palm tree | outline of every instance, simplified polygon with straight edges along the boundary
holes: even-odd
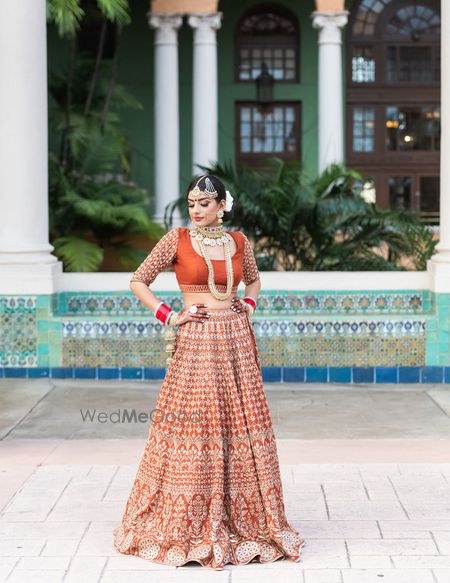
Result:
[[[425,262],[433,253],[436,242],[426,227],[421,224],[417,213],[376,208],[374,203],[367,202],[361,194],[362,175],[342,165],[333,164],[317,177],[311,177],[303,169],[300,163],[272,157],[263,169],[257,171],[243,165],[237,168],[231,163],[217,163],[209,167],[201,165],[201,171],[217,175],[236,198],[230,227],[244,227],[247,235],[255,241],[255,253],[260,268],[270,270],[346,271],[375,270],[406,270],[406,258],[414,269],[425,269]],[[187,217],[186,202],[183,195],[168,209],[172,216],[176,207]]]

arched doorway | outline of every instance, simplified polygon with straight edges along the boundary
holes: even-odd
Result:
[[[357,0],[352,8],[347,31],[347,163],[361,172],[365,178],[366,186],[375,190],[377,206],[381,208],[411,208],[419,210],[423,221],[433,225],[439,223],[440,100],[440,2],[433,0]]]

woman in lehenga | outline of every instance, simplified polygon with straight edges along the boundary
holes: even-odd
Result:
[[[218,178],[212,175],[202,175],[189,184],[187,201],[194,228],[175,227],[163,236],[132,276],[130,286],[133,292],[173,334],[165,377],[156,404],[158,418],[153,420],[143,454],[120,526],[114,530],[114,545],[117,551],[167,565],[180,566],[192,561],[219,571],[227,563],[238,565],[256,561],[267,563],[284,557],[299,562],[305,541],[286,519],[276,442],[263,386],[260,360],[251,319],[261,287],[259,273],[249,239],[240,231],[224,231],[222,217],[231,210],[233,198]],[[185,307],[177,313],[155,296],[149,286],[161,271],[170,265],[174,268]],[[246,287],[244,299],[237,296],[237,286],[242,279]]]

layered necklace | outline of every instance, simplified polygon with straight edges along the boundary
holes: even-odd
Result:
[[[234,278],[230,244],[232,237],[230,234],[225,232],[222,225],[211,227],[197,227],[190,230],[190,236],[199,242],[199,246],[208,268],[208,286],[211,293],[216,299],[225,300],[230,297]],[[226,270],[227,278],[227,287],[225,293],[219,292],[215,284],[214,271],[213,265],[207,250],[207,246],[218,246],[224,245]]]

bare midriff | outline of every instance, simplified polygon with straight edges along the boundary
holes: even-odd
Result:
[[[214,310],[230,308],[232,299],[238,294],[236,292],[232,292],[230,296],[227,300],[219,300],[214,297],[211,293],[203,292],[197,292],[193,293],[183,293],[184,306],[188,309],[191,305],[198,304],[206,304],[206,310]]]

